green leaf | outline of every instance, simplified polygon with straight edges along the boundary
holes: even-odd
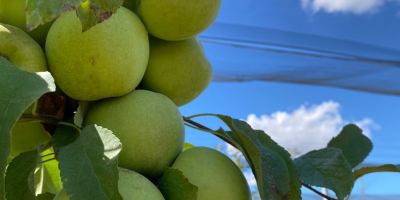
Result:
[[[0,94],[0,200],[3,200],[5,193],[4,176],[10,151],[10,133],[13,126],[24,111],[26,109],[31,105],[42,95],[48,92],[55,91],[55,87],[54,80],[48,72],[31,73],[21,70],[14,66],[3,57],[0,56],[0,87],[2,88]]]
[[[267,147],[271,148],[273,150],[283,158],[285,162],[288,169],[290,182],[289,183],[290,191],[288,195],[288,199],[300,199],[301,193],[301,189],[300,191],[301,186],[300,179],[295,165],[291,157],[290,153],[288,153],[285,149],[280,146],[274,141],[265,132],[258,130],[256,130],[259,139],[261,143],[262,144]]]
[[[10,164],[7,169],[5,180],[5,186],[6,196],[7,200],[36,200],[34,185],[34,173],[36,168],[39,164],[41,160],[40,159],[40,155],[36,149],[32,151],[26,152],[20,154],[16,157],[13,160]]]
[[[347,162],[340,149],[329,147],[323,149],[312,151],[302,156],[295,159],[294,162],[295,163],[301,178],[303,182],[307,184],[330,189],[336,193],[337,197],[342,199],[348,195],[351,191],[353,187],[354,183],[354,179],[351,167],[349,163]]]
[[[184,151],[191,148],[195,147],[195,146],[189,143],[185,142],[183,150]]]
[[[161,192],[166,200],[196,200],[197,196],[198,188],[194,185],[190,183],[180,170],[167,167],[166,168],[162,176],[158,181],[158,187]]]
[[[400,172],[400,165],[387,164],[385,165],[369,167],[366,167],[355,170],[354,173],[355,180],[356,180],[362,176],[363,176],[370,173],[383,172]]]
[[[80,200],[90,198],[90,199],[103,200],[122,200],[118,190],[118,155],[122,149],[122,145],[117,137],[114,136],[111,131],[96,125],[89,125],[83,129],[79,138],[72,143],[66,146],[60,148],[59,155],[59,167],[64,188],[71,200]]]
[[[82,23],[82,30],[85,31],[89,29],[95,25],[102,22],[107,19],[111,17],[111,15],[115,13],[119,7],[123,4],[124,0],[87,0],[82,3],[76,8],[78,17],[79,17]]]
[[[301,199],[300,180],[295,167],[289,153],[277,144],[267,135],[263,132],[253,130],[246,122],[232,118],[228,116],[209,114],[202,114],[186,118],[189,119],[200,116],[214,116],[219,118],[227,124],[231,131],[224,131],[222,128],[216,131],[212,131],[201,129],[201,130],[209,132],[221,137],[230,142],[238,149],[241,151],[249,164],[257,181],[257,185],[262,199],[266,200],[267,199]]]
[[[55,194],[49,193],[42,193],[44,194],[40,194],[37,196],[37,200],[53,200],[55,196]]]
[[[52,138],[52,143],[53,141],[54,148],[58,150],[65,146],[66,146],[72,143],[78,139],[80,135],[80,130],[77,129],[71,126],[61,125],[56,129]]]
[[[62,189],[62,184],[60,174],[60,172],[58,168],[58,161],[54,159],[55,156],[53,151],[49,149],[40,154],[43,156],[42,160],[47,162],[40,163],[39,168],[35,174],[36,195],[37,194],[47,193],[46,192],[55,194]],[[55,160],[50,160],[53,159]]]
[[[347,161],[351,166],[353,168],[360,164],[369,154],[373,147],[372,143],[369,138],[362,134],[362,130],[354,124],[349,124],[344,127],[338,136],[334,138],[328,143],[328,147],[334,147],[342,150],[342,152]]]
[[[89,30],[90,28],[112,16],[123,3],[123,0],[61,0],[57,1],[51,0],[36,0],[34,1],[27,1],[26,7],[27,9],[27,29],[32,30],[41,24],[43,24],[51,21],[58,17],[63,13],[67,11],[76,10],[77,14],[81,21],[82,25],[83,31]]]

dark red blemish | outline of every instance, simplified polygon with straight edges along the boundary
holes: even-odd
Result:
[[[96,6],[94,6],[90,5],[90,9],[94,11],[95,12],[96,12],[100,9]]]
[[[106,20],[111,17],[113,13],[111,12],[106,12],[101,14],[100,13],[99,19],[99,23],[100,23]]]
[[[70,11],[75,9],[75,6],[71,4],[66,4],[64,5],[63,6],[63,11],[65,12],[66,11]]]

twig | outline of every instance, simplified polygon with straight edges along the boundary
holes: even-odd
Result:
[[[213,130],[207,127],[192,120],[185,117],[183,117],[184,121],[199,128],[204,129],[209,131],[213,131]],[[232,145],[232,146],[237,148],[236,145],[233,144],[233,143],[226,139],[218,135],[215,135],[218,137],[229,144]]]
[[[305,187],[311,190],[317,194],[323,197],[328,200],[339,200],[334,198],[333,198],[326,195],[318,191],[309,185],[301,181],[301,184]]]
[[[48,162],[56,159],[54,158],[49,159],[41,162],[39,163],[42,164],[46,162]]]
[[[52,153],[45,155],[41,156],[41,158],[42,158],[53,155],[56,153]]]
[[[41,122],[49,124],[57,124],[62,120],[51,116],[47,116],[43,115],[35,116],[31,114],[23,114],[20,118],[20,120],[28,119],[33,120],[39,120]]]

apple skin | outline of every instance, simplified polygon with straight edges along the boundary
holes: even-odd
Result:
[[[21,69],[32,73],[35,72],[47,71],[47,64],[46,60],[45,55],[41,47],[28,35],[20,29],[16,27],[9,25],[0,23],[0,56],[4,57],[11,63],[17,67]]]
[[[197,200],[220,200],[224,199],[235,200],[251,200],[251,195],[249,187],[245,178],[241,171],[232,160],[220,152],[216,150],[204,147],[194,147],[185,151],[177,158],[172,167],[180,170],[189,181],[191,183],[198,187],[198,193]]]
[[[133,12],[121,6],[116,13],[107,20],[82,33],[82,26],[80,21],[76,15],[75,10],[65,13],[55,21],[49,32],[46,43],[46,53],[50,71],[54,77],[56,83],[69,97],[79,100],[92,101],[104,98],[122,96],[133,90],[140,82],[146,69],[149,53],[148,35],[144,26],[138,17]]]
[[[122,168],[119,168],[119,184],[118,186],[120,193],[124,200],[164,200],[164,197],[155,185],[145,177],[140,174],[130,170]]]
[[[212,68],[205,54],[200,40],[196,37],[181,41],[176,41],[174,42],[161,40],[150,36],[150,53],[149,62],[144,76],[141,85],[145,89],[164,94],[172,100],[178,107],[187,104],[195,99],[207,88],[211,81],[212,77]]]
[[[184,144],[185,134],[183,119],[176,105],[168,98],[164,95],[144,90],[136,90],[126,95],[121,97],[102,100],[96,103],[90,108],[85,117],[83,124],[84,126],[92,124],[96,124],[112,131],[120,140],[123,146],[121,153],[119,155],[119,166],[125,168],[135,171],[151,179],[161,176],[165,167],[170,166],[178,155],[182,152]]]
[[[158,189],[153,183],[143,176],[133,171],[123,168],[119,168],[119,178],[118,185],[119,191],[124,200],[165,200],[161,193]],[[63,188],[57,195],[53,200],[70,200],[65,190]]]
[[[17,156],[21,153],[28,151],[36,150],[38,144],[43,144],[49,141],[51,138],[50,133],[46,132],[42,124],[38,122],[20,122],[15,124],[12,130],[11,137],[10,158],[13,158]]]
[[[52,22],[41,25],[32,31],[27,31],[26,26],[26,19],[25,4],[26,0],[0,0],[0,22],[18,27],[19,28],[25,32],[31,37],[44,49],[46,40],[47,34],[52,24]]]
[[[221,4],[222,0],[203,0],[199,1],[177,0],[142,0],[138,10],[140,16],[150,34],[158,38],[171,41],[184,40],[196,36],[208,28],[216,20]]]

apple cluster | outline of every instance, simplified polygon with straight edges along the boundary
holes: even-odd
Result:
[[[184,122],[178,107],[189,103],[198,97],[208,86],[212,77],[212,68],[206,57],[201,43],[197,36],[211,25],[216,20],[222,0],[185,1],[181,0],[128,0],[107,20],[83,32],[81,22],[74,11],[68,11],[53,22],[40,27],[32,32],[27,32],[25,26],[25,0],[0,0],[0,54],[21,69],[31,72],[50,71],[59,89],[70,98],[82,102],[89,102],[90,106],[85,114],[82,126],[96,124],[111,130],[121,141],[123,148],[119,156],[120,177],[119,190],[124,199],[147,200],[160,200],[164,198],[157,188],[151,181],[155,182],[161,177],[166,166],[181,170],[191,183],[198,187],[198,200],[251,200],[248,184],[239,168],[225,155],[213,149],[202,147],[194,147],[183,152],[185,137]],[[22,152],[34,149],[38,143],[46,143],[51,136],[38,121],[30,123],[17,123],[13,128],[10,160]],[[62,190],[55,199],[68,199],[68,191]]]

